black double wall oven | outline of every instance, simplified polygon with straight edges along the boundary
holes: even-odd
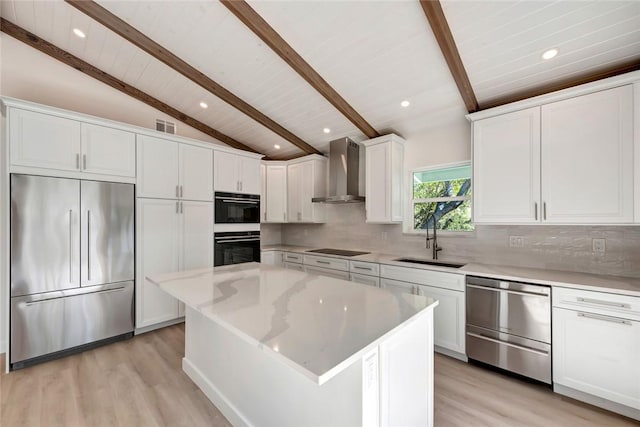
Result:
[[[260,195],[215,192],[215,199],[214,266],[219,266],[252,262],[260,262]]]

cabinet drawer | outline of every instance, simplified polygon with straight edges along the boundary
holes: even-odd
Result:
[[[303,262],[303,255],[295,253],[293,253],[285,252],[284,254],[283,261],[289,263],[297,263],[302,264]]]
[[[344,259],[336,258],[325,257],[321,257],[309,255],[304,255],[304,264],[308,265],[337,270],[344,271],[349,271],[349,261]]]
[[[552,305],[555,307],[568,309],[578,311],[593,313],[640,321],[640,297],[574,289],[558,287],[554,287],[552,291]]]
[[[380,278],[376,276],[373,276],[355,273],[350,273],[350,281],[371,286],[376,287],[380,287]]]
[[[380,265],[380,277],[436,287],[453,290],[464,291],[464,275],[444,272],[396,266],[384,265]]]
[[[289,262],[285,262],[284,264],[284,268],[297,271],[304,271],[304,267],[303,265],[299,263]]]
[[[311,274],[345,280],[349,280],[349,273],[346,271],[336,270],[327,268],[304,265],[304,271]]]
[[[380,265],[376,263],[365,262],[357,261],[350,261],[349,268],[350,272],[359,274],[364,275],[375,276],[379,276],[379,269]]]

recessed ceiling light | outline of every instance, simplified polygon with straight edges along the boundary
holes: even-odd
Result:
[[[326,135],[327,134],[331,132],[332,131],[328,128],[324,128],[323,131]]]
[[[74,28],[73,31],[73,33],[77,36],[81,38],[85,38],[86,36],[84,32],[77,28]]]
[[[405,108],[409,106],[410,105],[410,101],[406,100],[402,101],[400,105]]]
[[[558,49],[554,48],[546,51],[542,54],[542,57],[544,60],[548,60],[554,57],[558,54]]]
[[[208,104],[204,102],[200,102],[200,104],[199,104],[201,108],[205,109],[208,108]]]
[[[275,149],[280,149],[281,148],[280,145],[276,144],[274,146]]]

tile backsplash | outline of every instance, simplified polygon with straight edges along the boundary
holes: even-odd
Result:
[[[438,235],[438,241],[443,248],[438,257],[443,260],[497,264],[635,277],[640,277],[640,226],[553,226],[549,225],[519,226],[478,225],[475,232],[465,236]],[[364,204],[345,204],[341,205],[325,205],[327,216],[327,224],[262,224],[262,245],[282,244],[364,250],[425,258],[431,258],[431,250],[426,248],[424,236],[402,234],[402,225],[365,224]],[[605,239],[605,254],[593,253],[593,241],[595,239]],[[522,247],[509,247],[509,236],[522,236]]]

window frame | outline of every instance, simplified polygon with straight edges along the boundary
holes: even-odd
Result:
[[[426,235],[428,231],[414,229],[414,207],[416,203],[425,203],[443,201],[469,200],[471,208],[471,220],[473,224],[473,170],[471,160],[442,164],[438,164],[410,169],[407,178],[407,187],[405,209],[405,213],[403,223],[403,234],[416,235]],[[467,196],[440,197],[436,198],[420,199],[413,199],[413,177],[416,172],[425,172],[463,166],[471,166],[471,188],[470,186],[471,195]],[[475,237],[476,229],[474,222],[474,229],[467,231],[438,230],[438,235],[462,237]]]

